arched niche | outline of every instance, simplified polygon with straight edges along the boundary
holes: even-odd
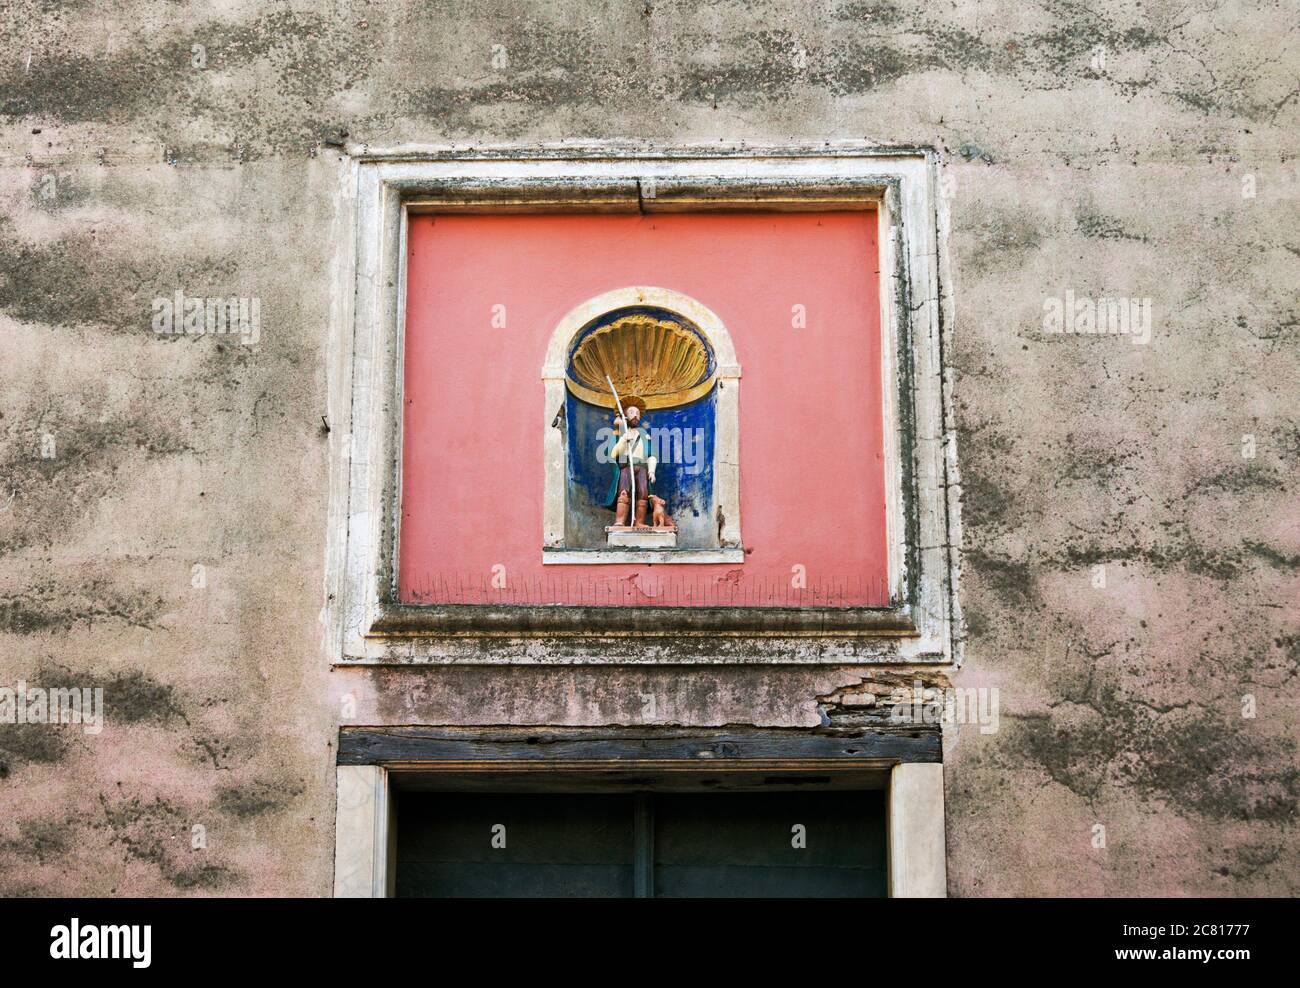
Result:
[[[739,382],[741,370],[730,334],[721,319],[705,305],[688,295],[665,288],[635,286],[609,291],[579,304],[562,318],[552,332],[542,370],[545,398],[543,429],[544,457],[543,561],[549,563],[596,563],[641,560],[656,562],[743,562],[739,494]],[[605,550],[573,551],[566,543],[569,489],[566,467],[566,422],[563,414],[570,391],[566,381],[573,344],[588,327],[610,313],[630,309],[660,310],[674,315],[697,330],[709,347],[712,363],[714,414],[711,502],[717,527],[717,547],[703,550],[680,549],[651,554],[641,550],[633,553]]]

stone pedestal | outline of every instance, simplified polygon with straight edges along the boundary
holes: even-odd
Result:
[[[607,545],[612,547],[658,549],[670,549],[677,547],[677,529],[624,526],[606,526]]]

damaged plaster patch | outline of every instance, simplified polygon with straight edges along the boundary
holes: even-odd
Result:
[[[0,517],[0,556],[33,546],[49,547],[74,536],[91,510],[121,483],[121,472],[137,462],[194,453],[189,436],[176,421],[152,404],[139,400],[126,409],[109,412],[88,394],[41,401],[13,416],[0,416],[0,484],[10,507]]]
[[[60,327],[87,325],[136,334],[152,340],[152,300],[157,297],[171,298],[177,286],[186,286],[196,295],[205,285],[233,283],[239,267],[232,257],[130,255],[115,243],[112,230],[72,230],[54,241],[29,241],[14,235],[11,219],[0,215],[0,309],[21,321]]]
[[[967,549],[963,555],[964,562],[979,574],[999,598],[1012,605],[1022,605],[1036,601],[1036,583],[1033,566],[1027,561],[998,556],[974,549]]]
[[[123,589],[106,577],[94,576],[83,578],[74,583],[51,576],[38,576],[20,591],[0,595],[0,633],[31,635],[68,631],[79,625],[115,620],[134,627],[149,628],[164,606],[163,598],[144,590]]]
[[[131,42],[117,44],[110,50],[72,50],[74,38],[97,37],[89,19],[99,14],[91,7],[82,18],[29,16],[29,45],[34,55],[30,62],[13,58],[0,74],[0,117],[54,119],[64,123],[146,121],[149,132],[164,144],[174,138],[175,111],[208,124],[203,130],[224,130],[239,136],[248,158],[272,150],[300,149],[331,130],[336,122],[322,108],[332,96],[362,83],[373,69],[376,35],[357,30],[353,20],[291,10],[267,12],[243,23],[211,19],[185,32],[158,29],[156,24],[130,26]],[[274,110],[250,114],[246,109],[250,82],[278,95]],[[196,46],[201,46],[203,66],[195,66]]]
[[[210,860],[211,851],[191,847],[191,826],[195,815],[158,796],[149,801],[136,797],[119,799],[111,802],[101,793],[99,799],[104,821],[96,826],[106,829],[111,842],[121,848],[129,860],[137,860],[154,865],[163,879],[177,889],[223,889],[239,883],[242,877],[228,866]]]
[[[1119,218],[1105,215],[1089,210],[1082,210],[1076,217],[1077,228],[1082,235],[1089,238],[1144,243],[1148,242],[1148,235],[1135,233],[1128,230]]]
[[[969,208],[963,228],[962,243],[969,245],[963,252],[966,267],[974,273],[983,274],[1002,268],[1019,268],[1040,248],[1048,229],[1048,221],[1046,216],[1028,207],[992,208],[977,204]]]
[[[243,784],[222,786],[217,792],[216,807],[221,813],[241,819],[250,819],[269,813],[279,812],[287,808],[305,792],[305,787],[300,782],[282,783],[261,779],[256,779]]]
[[[94,683],[104,689],[105,716],[114,722],[166,724],[175,719],[187,721],[174,687],[160,682],[142,670],[135,669],[116,673]]]
[[[16,839],[0,840],[0,851],[37,860],[41,864],[56,862],[68,853],[75,835],[75,826],[68,821],[51,819],[23,819],[18,822],[18,834]]]
[[[1168,800],[1181,808],[1217,819],[1283,822],[1294,817],[1300,797],[1300,774],[1295,743],[1287,739],[1258,737],[1238,722],[1232,722],[1212,710],[1193,706],[1159,711],[1114,688],[1102,684],[1081,702],[1061,701],[1048,714],[1016,717],[1005,741],[1008,750],[1041,766],[1052,779],[1088,801],[1100,799],[1105,786],[1132,791],[1149,800]]]
[[[30,206],[48,213],[57,213],[81,207],[92,201],[91,191],[83,184],[74,180],[71,174],[50,169],[37,176],[30,186],[28,200]]]
[[[920,730],[938,730],[937,725],[914,724],[909,721],[901,724],[894,720],[895,707],[900,701],[903,708],[926,702],[927,691],[947,691],[952,684],[943,672],[932,669],[904,670],[900,671],[881,669],[859,678],[854,683],[839,687],[830,693],[816,697],[822,726],[832,728],[870,728],[878,730],[900,730],[910,734]]]
[[[138,669],[119,671],[104,675],[84,670],[77,670],[48,660],[43,662],[23,680],[31,687],[102,690],[104,723],[113,725],[150,724],[165,725],[177,720],[189,724],[175,689],[156,680],[148,673]],[[57,763],[67,757],[70,739],[78,736],[68,727],[53,728],[48,723],[31,724],[0,724],[0,779],[6,774],[11,763],[24,762],[39,764]]]
[[[57,764],[66,757],[68,744],[64,731],[51,729],[48,724],[16,724],[0,723],[0,780],[6,778],[18,761],[39,764]]]

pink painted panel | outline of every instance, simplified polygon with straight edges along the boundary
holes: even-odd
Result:
[[[656,215],[421,216],[410,219],[399,591],[405,602],[807,605],[886,604],[887,593],[876,215],[844,212]],[[729,328],[743,372],[740,395],[742,535],[748,554],[743,565],[542,566],[543,416],[542,363],[552,331],[569,309],[600,293],[632,285],[654,285],[691,295],[715,312]],[[806,589],[793,586],[794,566],[805,567]],[[806,313],[806,328],[793,327],[796,305]]]

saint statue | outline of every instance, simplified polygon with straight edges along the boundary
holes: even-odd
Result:
[[[657,461],[647,431],[641,428],[641,411],[637,404],[628,404],[624,410],[627,419],[616,415],[613,421],[618,438],[610,453],[614,472],[606,506],[615,509],[615,526],[629,526],[635,491],[635,527],[645,527],[656,474]]]
[[[712,354],[698,329],[665,310],[616,310],[594,321],[572,347],[565,386],[579,404],[613,411],[613,441],[588,418],[600,446],[596,460],[612,472],[606,488],[593,463],[579,464],[571,460],[572,477],[592,477],[597,485],[588,486],[590,501],[613,512],[612,523],[605,525],[605,545],[627,549],[677,549],[678,528],[669,515],[668,496],[676,500],[675,508],[695,507],[694,518],[700,518],[701,482],[696,478],[700,470],[679,466],[684,441],[703,447],[705,429],[702,416],[712,416],[711,396],[717,377]],[[651,430],[646,421],[647,409],[669,410],[671,429]],[[667,464],[664,482],[672,489],[663,497],[656,491],[657,469]],[[686,410],[698,402],[699,409],[694,415]]]

